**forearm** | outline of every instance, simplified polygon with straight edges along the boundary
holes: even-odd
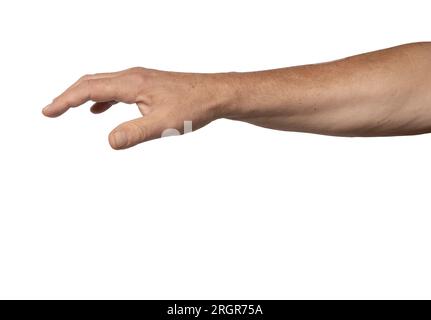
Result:
[[[417,134],[431,131],[431,43],[416,43],[364,54],[326,63],[250,73],[233,73],[226,76],[229,83],[229,103],[223,104],[221,114],[227,118],[245,121],[258,125],[275,129],[347,136],[371,136]]]

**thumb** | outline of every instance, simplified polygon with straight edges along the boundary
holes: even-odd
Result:
[[[109,142],[112,148],[117,150],[129,148],[142,142],[154,139],[160,138],[165,127],[163,119],[161,119],[155,115],[150,115],[143,117],[125,122],[116,127],[109,135]]]

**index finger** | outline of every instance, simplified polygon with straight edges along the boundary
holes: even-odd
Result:
[[[62,114],[72,107],[76,107],[81,105],[88,101],[102,102],[107,101],[116,101],[130,103],[134,102],[136,95],[133,84],[126,76],[117,76],[115,77],[87,79],[81,81],[75,85],[70,87],[63,93],[53,100],[54,101],[43,109],[43,114],[50,117],[56,117]]]

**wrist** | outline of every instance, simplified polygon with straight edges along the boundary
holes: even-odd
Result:
[[[269,113],[273,113],[275,108],[280,108],[280,104],[284,103],[286,98],[284,92],[280,92],[280,88],[285,86],[284,80],[278,82],[272,71],[264,71],[262,72],[233,72],[216,74],[215,78],[217,83],[215,87],[218,92],[214,109],[218,118],[226,118],[234,120],[240,120],[252,117],[258,117],[265,116]]]
[[[207,91],[205,94],[209,97],[211,101],[208,108],[210,115],[212,121],[220,118],[230,118],[239,111],[237,111],[240,92],[240,81],[241,73],[235,72],[230,72],[224,73],[207,74],[208,80]]]

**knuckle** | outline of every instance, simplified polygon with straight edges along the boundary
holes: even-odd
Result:
[[[130,125],[130,129],[136,132],[137,139],[136,143],[144,141],[147,137],[147,131],[146,127],[139,125],[133,122],[128,125]]]
[[[140,67],[135,67],[128,70],[127,74],[130,79],[136,81],[143,81],[146,77],[146,72],[144,68]]]
[[[131,84],[133,84],[132,88],[134,88],[135,96],[144,88],[146,87],[147,82],[147,78],[142,74],[131,74],[129,80]]]
[[[82,76],[79,80],[80,81],[84,81],[89,79],[95,75],[92,74],[86,74]]]
[[[130,73],[140,73],[144,71],[145,69],[142,67],[133,67],[126,70]]]
[[[83,91],[84,97],[87,100],[92,100],[93,96],[92,90],[93,80],[87,78],[87,79],[82,80],[80,84],[79,85],[82,91]]]

